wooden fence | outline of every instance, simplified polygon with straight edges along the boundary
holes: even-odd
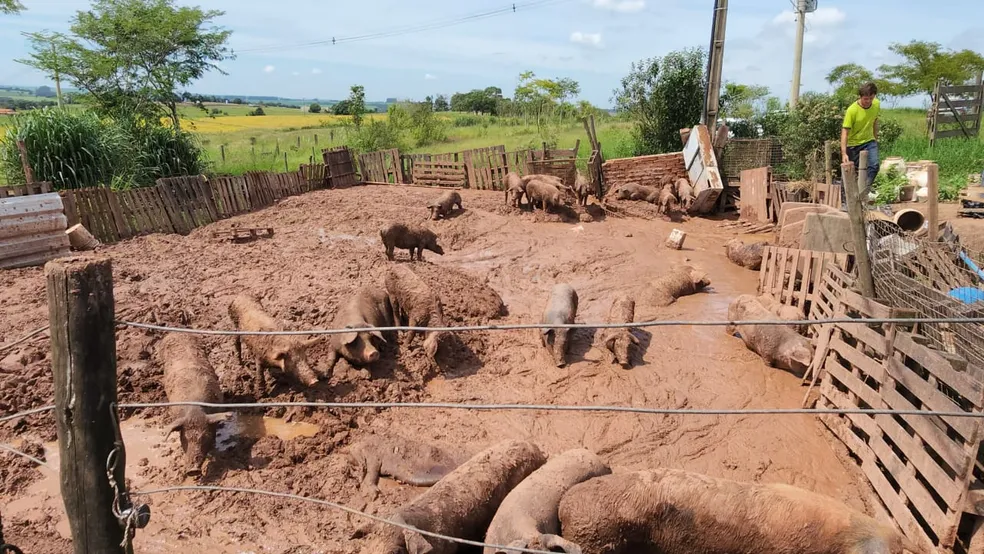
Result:
[[[403,182],[403,166],[398,148],[359,155],[362,182],[389,183],[399,184]]]
[[[354,156],[350,150],[345,146],[326,149],[322,151],[328,181],[327,186],[330,188],[343,188],[356,184],[358,180]]]
[[[5,269],[37,265],[54,258],[67,254],[69,250],[69,239],[65,233],[67,220],[63,213],[63,204],[58,194],[50,193],[0,197],[0,269]]]
[[[930,145],[934,145],[937,139],[956,137],[970,139],[976,139],[980,133],[982,113],[984,109],[984,89],[981,74],[977,75],[976,84],[948,86],[943,84],[943,80],[938,81],[932,96],[933,101],[927,123],[929,128]]]
[[[466,166],[463,162],[443,161],[429,161],[417,160],[412,163],[412,180],[414,184],[433,186],[462,187],[467,186]]]
[[[765,246],[759,277],[759,293],[771,295],[783,304],[799,308],[805,314],[809,314],[820,288],[819,286],[825,267],[832,264],[840,269],[847,269],[848,255],[825,252]]]

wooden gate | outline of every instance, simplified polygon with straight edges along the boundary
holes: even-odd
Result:
[[[466,173],[465,164],[461,162],[441,161],[424,161],[420,160],[413,163],[413,182],[416,184],[432,186],[464,187],[466,184]]]

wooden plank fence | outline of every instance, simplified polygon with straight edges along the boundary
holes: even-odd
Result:
[[[347,147],[342,146],[325,149],[322,152],[324,163],[327,167],[328,188],[341,188],[354,185],[358,182],[355,159],[352,153]]]
[[[465,164],[461,162],[439,161],[426,161],[418,160],[413,163],[413,172],[412,179],[414,184],[433,186],[463,187],[467,184]]]
[[[848,255],[825,252],[766,246],[764,249],[759,278],[759,294],[769,294],[785,305],[800,308],[804,314],[808,314],[819,290],[824,268],[832,263],[838,268],[847,269]]]
[[[398,184],[403,182],[403,167],[398,149],[390,149],[359,155],[359,162],[363,182],[390,183]]]
[[[533,159],[527,161],[527,167],[530,174],[541,174],[552,175],[560,178],[565,185],[573,187],[576,177],[576,158],[553,158],[539,160]]]

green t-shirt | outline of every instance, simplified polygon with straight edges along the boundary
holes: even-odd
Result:
[[[875,140],[873,127],[875,120],[880,116],[880,101],[875,97],[870,108],[864,109],[857,101],[851,104],[846,111],[843,123],[843,128],[849,129],[847,146],[857,146]]]

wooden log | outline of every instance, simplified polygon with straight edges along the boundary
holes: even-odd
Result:
[[[847,204],[856,251],[855,257],[858,268],[858,280],[863,296],[869,298],[875,298],[872,269],[867,245],[865,225],[861,196],[857,186],[855,169],[853,163],[848,162],[841,165],[841,172],[847,198]]]
[[[74,225],[66,230],[65,232],[73,249],[80,251],[93,250],[102,244],[80,223]]]
[[[939,201],[938,178],[938,164],[932,163],[927,166],[927,178],[928,194],[927,198],[928,204],[928,235],[927,240],[934,242],[938,240],[939,222],[938,201]]]
[[[115,446],[117,428],[113,408],[117,400],[116,348],[111,260],[104,256],[68,258],[49,262],[45,267],[55,393],[55,415],[60,455],[60,488],[71,530],[74,554],[123,553],[123,529],[113,514],[114,491],[107,478],[107,461]],[[113,475],[117,483],[124,484],[125,460],[120,459]]]

